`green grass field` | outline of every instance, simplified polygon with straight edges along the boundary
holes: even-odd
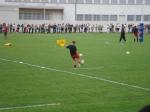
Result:
[[[80,33],[74,34],[17,34],[13,33],[8,35],[8,40],[4,40],[3,34],[0,34],[0,112],[137,112],[142,107],[147,104],[150,104],[150,35],[146,33],[144,43],[133,43],[133,34],[127,34],[127,43],[118,43],[120,33],[112,33],[108,34],[104,33],[90,33],[84,34]],[[56,45],[56,40],[62,38],[68,40],[66,41],[76,40],[79,53],[82,53],[85,60],[85,63],[80,69],[73,69],[72,61],[68,49],[62,48]],[[10,47],[3,46],[6,42],[10,42],[14,45]],[[60,104],[58,105],[44,105],[42,104]],[[130,54],[126,54],[126,51],[130,51]],[[33,107],[33,105],[43,105],[43,106],[37,106]],[[30,108],[23,106],[31,106]]]

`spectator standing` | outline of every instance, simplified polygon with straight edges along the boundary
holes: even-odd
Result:
[[[3,28],[2,29],[4,34],[4,38],[7,39],[7,36],[8,28],[6,24],[7,23],[3,23]]]
[[[121,32],[120,39],[120,43],[121,42],[123,38],[124,42],[126,42],[125,33],[125,27],[122,23]]]
[[[132,30],[132,31],[134,35],[134,42],[136,42],[137,41],[138,43],[138,29],[135,25]]]

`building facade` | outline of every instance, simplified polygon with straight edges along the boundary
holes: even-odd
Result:
[[[34,24],[41,23],[74,23],[72,24],[81,23],[89,23],[102,24],[106,24],[110,23],[114,24],[118,23],[129,24],[131,23],[136,24],[142,21],[143,22],[147,24],[150,24],[150,0],[1,0],[0,3],[0,22],[15,23],[36,23]]]

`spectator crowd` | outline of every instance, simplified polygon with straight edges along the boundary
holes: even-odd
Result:
[[[66,24],[62,23],[63,24],[17,24],[13,23],[15,24],[6,24],[8,31],[9,32],[16,32],[20,33],[18,32],[27,33],[70,33],[75,32],[73,33],[80,32],[86,32],[84,33],[91,32],[120,32],[121,28],[121,24],[115,24],[117,25],[112,24],[104,25],[106,26],[99,24],[100,25],[96,24],[92,24],[88,23],[89,24],[78,24],[72,25],[74,24],[68,24],[70,23]],[[125,23],[124,27],[125,25],[126,32],[132,32],[135,25],[134,24],[130,24],[126,25]],[[146,24],[145,26],[145,30],[144,31],[148,33],[150,33],[150,24]],[[3,24],[5,23],[0,23],[0,33],[4,32],[3,31]]]

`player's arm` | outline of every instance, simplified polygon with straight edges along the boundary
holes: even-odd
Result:
[[[70,45],[65,45],[66,48],[70,48]]]

